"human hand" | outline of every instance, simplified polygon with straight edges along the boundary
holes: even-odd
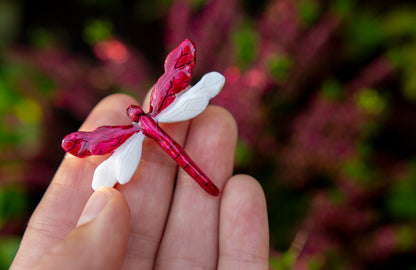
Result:
[[[236,125],[231,115],[219,107],[209,106],[203,113],[190,121],[161,126],[177,141],[200,167],[221,189],[220,197],[211,196],[204,191],[158,146],[151,140],[144,140],[142,157],[138,168],[129,183],[111,188],[102,188],[92,194],[91,181],[95,169],[106,157],[95,156],[84,159],[66,155],[48,189],[31,218],[11,269],[207,269],[268,269],[268,226],[265,199],[260,185],[251,177],[244,175],[232,176],[234,152],[237,134]],[[115,125],[130,124],[124,112],[128,105],[137,103],[130,97],[118,94],[106,98],[95,107],[81,128],[83,130],[91,130],[102,125]]]

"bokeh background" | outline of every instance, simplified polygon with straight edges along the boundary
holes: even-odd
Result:
[[[163,72],[162,64],[167,53],[185,38],[190,38],[196,43],[198,51],[194,82],[206,72],[216,70],[224,74],[228,81],[222,93],[212,101],[230,110],[238,122],[240,135],[236,155],[236,172],[248,173],[259,179],[266,193],[269,214],[271,243],[271,264],[274,269],[416,269],[416,5],[415,1],[294,0],[118,0],[31,1],[0,0],[0,269],[7,269],[13,258],[29,217],[48,185],[64,154],[59,144],[64,135],[76,130],[96,103],[110,93],[123,92],[140,99]]]

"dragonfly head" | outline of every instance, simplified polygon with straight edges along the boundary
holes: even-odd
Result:
[[[127,109],[126,111],[127,115],[133,123],[134,122],[139,122],[140,117],[146,114],[144,112],[139,106],[135,105],[130,105]]]

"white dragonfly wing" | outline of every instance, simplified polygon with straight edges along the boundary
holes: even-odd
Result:
[[[134,134],[119,147],[114,151],[112,155],[97,167],[94,173],[92,184],[92,188],[96,190],[104,186],[113,187],[117,181],[121,184],[125,184],[129,182],[137,167],[140,161],[142,150],[142,143],[145,136],[142,132],[139,132]]]
[[[120,184],[125,184],[129,182],[135,171],[140,161],[142,152],[142,144],[145,136],[141,131],[132,135],[132,141],[127,145],[124,144],[120,146],[122,153],[118,154],[118,156],[115,160],[115,166],[117,179]]]
[[[210,99],[216,96],[222,88],[225,82],[224,76],[217,72],[211,72],[204,75],[198,83],[189,89],[182,93],[180,93],[172,103],[155,117],[157,121],[167,123],[184,121],[192,118],[204,111],[208,104]]]

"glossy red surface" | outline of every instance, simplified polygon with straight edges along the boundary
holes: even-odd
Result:
[[[149,113],[153,116],[155,116],[161,111],[172,103],[175,99],[175,95],[185,89],[190,83],[196,59],[196,51],[194,43],[190,40],[186,39],[166,57],[164,68],[166,72],[159,78],[152,91],[150,105],[150,109]]]
[[[169,156],[173,158],[175,162],[187,172],[202,188],[210,194],[215,196],[219,195],[220,191],[215,185],[198,167],[189,156],[178,143],[169,136],[164,130],[159,127],[153,118],[148,115],[140,117],[139,124],[142,129],[142,132],[148,137],[153,139]]]
[[[66,151],[76,156],[81,158],[93,155],[102,155],[113,152],[118,147],[122,144],[135,133],[139,131],[139,126],[125,125],[127,126],[102,126],[93,131],[89,132],[80,131],[69,134],[62,140],[62,148]]]
[[[158,126],[157,122],[154,118],[158,113],[170,105],[176,99],[176,94],[184,90],[189,84],[192,76],[192,72],[195,65],[195,55],[196,51],[194,43],[188,39],[184,41],[167,56],[165,63],[165,73],[160,77],[152,91],[150,105],[150,111],[147,115],[139,106],[131,105],[127,108],[126,112],[131,121],[138,124],[123,126],[106,126],[100,127],[91,132],[78,131],[70,134],[65,137],[62,142],[62,146],[64,150],[78,157],[84,157],[92,155],[101,155],[111,153],[122,144],[136,132],[142,132],[148,137],[152,139],[164,149],[166,153],[174,159],[177,164],[181,167],[206,191],[210,194],[215,196],[219,195],[220,191],[212,182],[197,166],[186,153],[180,145]]]
[[[126,113],[128,117],[129,117],[131,121],[137,123],[139,120],[140,116],[145,114],[141,108],[139,106],[135,105],[131,105],[127,108]]]

